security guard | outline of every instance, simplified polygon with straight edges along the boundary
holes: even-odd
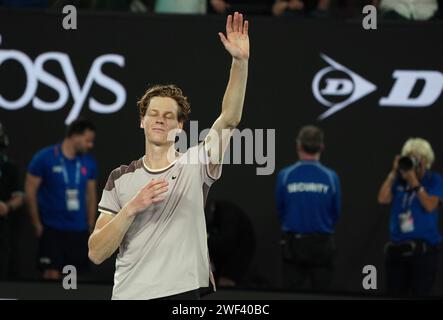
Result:
[[[281,170],[278,175],[276,191],[276,199],[277,209],[281,222],[283,234],[282,245],[283,251],[284,273],[285,286],[290,289],[313,289],[317,291],[323,291],[329,289],[333,273],[334,266],[335,244],[333,236],[341,208],[341,195],[339,177],[334,171],[321,164],[319,160],[324,147],[323,138],[323,132],[315,126],[306,126],[301,129],[297,139],[297,151],[299,158],[298,162]]]

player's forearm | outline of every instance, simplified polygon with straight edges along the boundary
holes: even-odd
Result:
[[[222,107],[222,111],[221,115],[226,126],[230,128],[235,128],[241,120],[245,95],[248,73],[248,60],[238,60],[234,58],[232,64],[230,72],[230,76],[226,91],[223,100]]]
[[[89,257],[94,264],[99,264],[111,256],[118,248],[123,238],[133,221],[135,216],[131,214],[130,210],[126,205],[113,219],[100,229],[93,232],[89,239],[88,245],[89,247]]]

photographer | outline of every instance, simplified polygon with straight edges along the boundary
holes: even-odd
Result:
[[[429,142],[420,138],[411,138],[404,144],[401,156],[396,156],[391,171],[381,187],[378,196],[378,203],[383,204],[392,204],[390,224],[390,231],[391,241],[385,246],[388,293],[392,295],[403,295],[425,296],[430,294],[436,275],[439,256],[439,248],[442,238],[438,230],[438,206],[443,196],[443,180],[440,175],[429,170],[434,160],[434,153]]]

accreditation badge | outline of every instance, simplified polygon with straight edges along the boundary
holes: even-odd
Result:
[[[68,189],[66,190],[67,210],[70,211],[76,211],[80,210],[80,206],[79,195],[78,189]]]
[[[400,214],[399,215],[399,223],[400,229],[402,233],[406,233],[413,232],[414,230],[414,222],[413,217],[411,211],[407,211],[407,212]]]

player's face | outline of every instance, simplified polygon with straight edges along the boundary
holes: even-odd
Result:
[[[83,132],[83,134],[74,135],[73,138],[74,144],[76,151],[76,153],[81,154],[87,153],[90,150],[94,147],[95,133],[94,131],[87,129]]]
[[[149,141],[157,145],[170,144],[174,143],[175,139],[175,134],[177,129],[182,129],[183,124],[178,121],[178,104],[174,99],[167,97],[153,97],[151,100],[145,115],[141,122],[141,126],[145,131],[145,135]]]

